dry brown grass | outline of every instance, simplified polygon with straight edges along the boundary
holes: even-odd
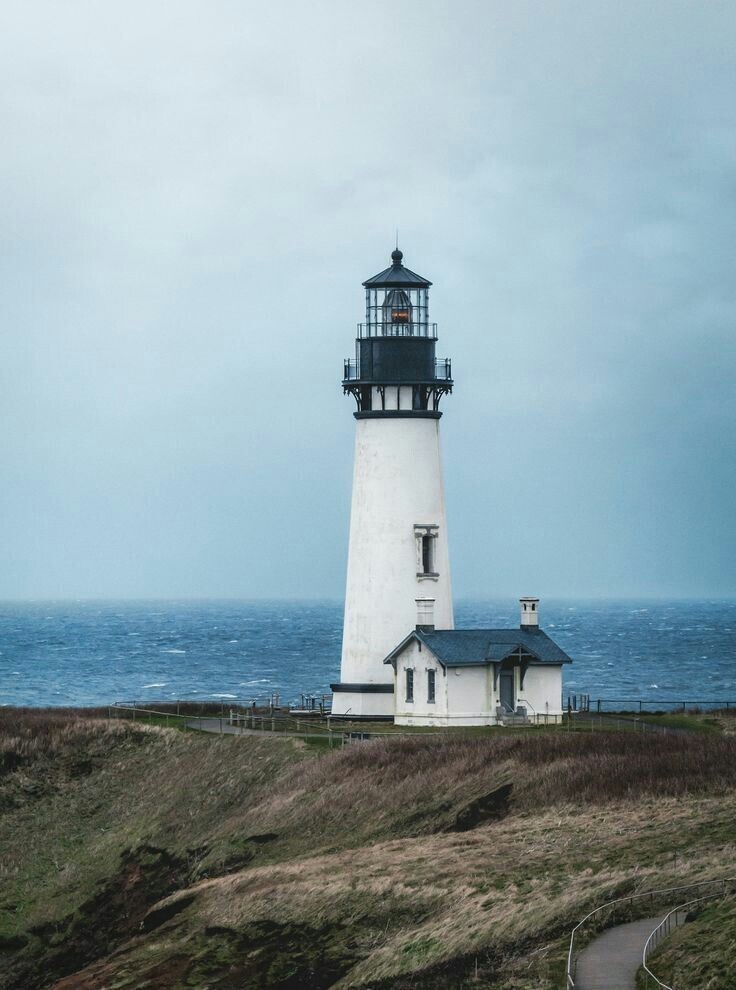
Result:
[[[605,809],[549,809],[476,829],[471,833],[427,836],[380,843],[354,850],[249,869],[227,877],[206,881],[194,887],[197,926],[246,932],[268,921],[285,927],[308,924],[322,930],[346,926],[355,942],[356,961],[337,986],[356,987],[388,984],[477,955],[498,967],[498,960],[514,957],[563,934],[593,905],[621,893],[717,875],[735,853],[731,825],[736,808],[736,794],[723,799],[649,799],[640,806],[629,802],[610,803]],[[173,929],[158,935],[162,951],[175,951],[178,937]],[[133,947],[120,963],[130,969],[141,947]],[[530,986],[551,986],[535,970]],[[680,849],[675,873],[671,850]]]
[[[521,957],[561,937],[571,924],[602,898],[669,879],[676,859],[677,880],[714,875],[734,856],[732,819],[736,811],[736,739],[714,735],[579,734],[541,731],[517,736],[388,738],[318,756],[286,737],[222,738],[54,713],[13,714],[0,712],[0,750],[21,762],[8,767],[1,787],[14,788],[20,802],[0,818],[1,878],[14,913],[3,916],[7,932],[65,917],[119,870],[121,852],[145,844],[164,847],[188,865],[190,885],[177,896],[195,894],[193,903],[166,926],[123,947],[105,963],[109,982],[121,988],[140,986],[149,967],[199,950],[207,960],[208,931],[233,932],[237,946],[260,938],[265,926],[308,930],[309,941],[326,940],[348,959],[341,970],[343,986],[399,985],[478,954],[489,972],[501,973]],[[452,832],[459,812],[503,783],[514,784],[507,817],[466,832]],[[557,975],[536,962],[528,986],[551,987]],[[253,845],[251,838],[273,833],[272,841]],[[289,943],[280,949],[289,964]]]
[[[75,709],[24,709],[0,708],[0,772],[11,770],[21,763],[28,763],[43,757],[67,753],[73,748],[83,748],[96,745],[111,734],[116,735],[126,731],[124,726],[113,723],[102,723],[94,717],[96,711],[82,715]]]
[[[630,733],[577,734],[556,732],[516,737],[464,738],[420,736],[381,740],[346,748],[328,758],[306,762],[283,774],[259,804],[245,813],[254,829],[309,837],[317,847],[353,844],[394,835],[420,835],[452,827],[459,809],[507,782],[513,782],[512,806],[515,812],[536,811],[549,806],[576,804],[585,807],[647,796],[678,796],[714,793],[736,786],[736,738],[705,735],[641,735]]]

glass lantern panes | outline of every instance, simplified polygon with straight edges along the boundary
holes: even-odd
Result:
[[[376,288],[368,287],[366,291],[366,322],[360,328],[360,337],[389,336],[409,336],[436,337],[436,326],[429,324],[428,317],[428,291],[427,287],[413,288],[382,287]]]

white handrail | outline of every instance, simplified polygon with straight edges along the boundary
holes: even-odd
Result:
[[[647,960],[652,951],[656,949],[662,934],[669,935],[672,929],[670,919],[675,915],[675,928],[678,924],[677,915],[684,912],[693,905],[715,897],[726,896],[726,884],[730,881],[722,880],[722,891],[716,891],[688,901],[672,909],[650,934],[644,946],[642,957],[642,967],[646,974],[653,979],[656,985],[664,990],[674,990],[670,986],[662,982],[648,967]]]
[[[609,901],[590,912],[574,927],[571,933],[568,954],[566,976],[566,987],[575,988],[574,973],[575,964],[574,943],[576,934],[588,920],[598,913],[614,906],[638,899],[663,895],[705,886],[712,884],[736,883],[736,876],[707,881],[702,881],[628,895]]]

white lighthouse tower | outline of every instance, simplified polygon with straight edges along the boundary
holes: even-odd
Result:
[[[406,268],[398,248],[391,254],[391,267],[363,283],[366,290],[366,321],[358,326],[355,359],[345,361],[343,389],[356,399],[356,441],[340,683],[333,684],[333,715],[351,718],[388,718],[394,715],[393,670],[383,662],[391,650],[417,625],[451,630],[454,625],[439,430],[441,396],[452,391],[451,361],[435,359],[436,325],[429,322],[428,295],[431,282]]]

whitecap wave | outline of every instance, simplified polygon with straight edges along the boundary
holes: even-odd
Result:
[[[172,654],[186,654],[187,650],[175,649],[165,649],[167,650],[162,650],[163,653]]]
[[[141,687],[144,689],[149,688],[156,688],[166,686],[167,682],[157,682],[153,683],[145,684]]]

